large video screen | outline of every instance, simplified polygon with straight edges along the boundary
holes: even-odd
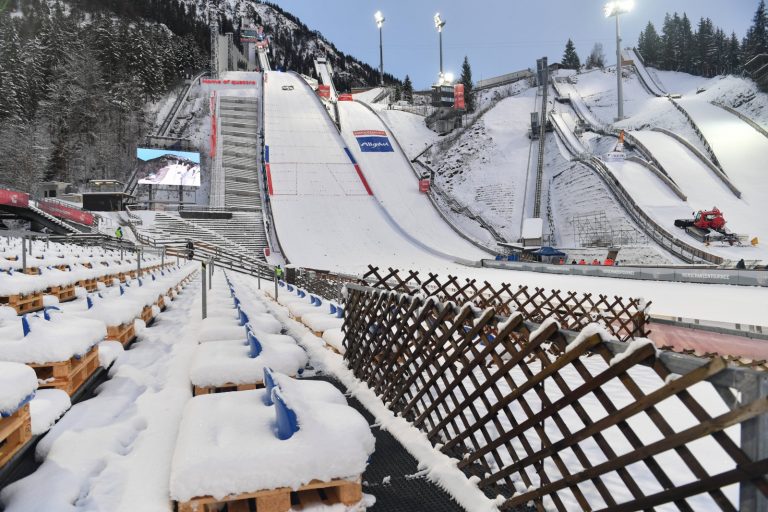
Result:
[[[200,153],[159,149],[137,148],[137,155],[139,167],[137,175],[139,184],[153,185],[186,186],[199,187],[201,183]]]

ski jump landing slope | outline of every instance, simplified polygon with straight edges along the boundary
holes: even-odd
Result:
[[[392,133],[377,115],[358,102],[340,101],[338,105],[341,119],[342,135],[347,146],[362,169],[375,197],[381,205],[400,227],[412,237],[443,254],[474,260],[491,257],[490,254],[478,248],[463,238],[448,225],[425,195],[418,190],[418,180],[411,167],[410,162],[397,143]],[[364,146],[369,135],[378,136],[384,145],[384,151],[364,151],[358,140],[358,135]]]
[[[729,221],[727,225],[732,231],[759,237],[762,247],[768,242],[768,221],[765,215],[768,202],[768,174],[765,169],[768,158],[768,139],[736,116],[704,100],[694,97],[685,97],[678,101],[695,122],[712,148],[724,171],[738,189],[742,191],[741,201],[749,207],[750,214],[738,220]],[[724,210],[725,218],[729,220],[728,205],[723,206],[717,205],[720,209]],[[766,257],[766,253],[759,256],[745,255],[745,259],[756,257]]]
[[[333,270],[357,271],[371,264],[404,267],[443,266],[451,260],[431,251],[408,236],[381,207],[372,193],[359,166],[355,164],[342,139],[314,92],[299,76],[291,73],[269,72],[265,86],[265,159],[274,220],[284,252],[293,263],[304,266]]]
[[[738,199],[718,177],[686,148],[674,139],[660,132],[648,131],[640,131],[631,133],[652,150],[654,154],[688,198],[687,204],[691,211],[707,210],[715,206],[723,211],[729,228],[736,232],[758,237],[763,241],[768,234],[768,223],[761,212],[765,212],[764,203],[751,204],[748,200]],[[761,244],[758,248],[717,247],[715,244],[705,249],[730,259],[768,259],[768,245]],[[681,231],[676,236],[693,245],[699,245]],[[747,197],[758,192],[745,187],[744,193]],[[692,217],[690,212],[682,218]]]

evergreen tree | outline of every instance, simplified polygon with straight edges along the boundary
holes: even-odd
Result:
[[[728,73],[736,73],[741,66],[741,49],[737,35],[733,31],[728,46],[728,51],[726,71]]]
[[[662,50],[662,41],[652,22],[649,21],[645,29],[641,32],[638,44],[638,50],[642,56],[646,65],[653,67],[659,67]]]
[[[474,93],[474,86],[471,67],[467,56],[465,56],[462,66],[462,71],[458,82],[464,85],[464,92],[466,111],[473,112],[475,108]]]
[[[402,89],[403,99],[409,103],[413,103],[413,86],[409,75],[406,75],[403,85]]]
[[[602,43],[595,43],[591,52],[588,57],[585,65],[587,69],[598,68],[603,68],[605,65],[605,56]]]
[[[566,69],[570,69],[577,70],[581,67],[581,63],[575,48],[573,41],[569,38],[566,45],[563,57],[561,62],[562,66]]]
[[[693,63],[696,49],[694,36],[691,23],[686,13],[684,13],[678,29],[679,31],[679,40],[681,45],[679,55],[679,59],[677,67],[678,70],[690,73],[694,73],[695,71]]]
[[[761,0],[753,18],[753,24],[748,30],[742,46],[743,58],[743,62],[747,62],[757,55],[768,53],[768,16],[766,9],[765,1]]]

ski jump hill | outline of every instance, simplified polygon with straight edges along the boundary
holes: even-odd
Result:
[[[269,72],[265,82],[265,157],[269,193],[275,223],[283,250],[293,263],[314,268],[355,270],[374,260],[384,264],[421,266],[465,259],[476,260],[489,254],[474,247],[449,228],[441,218],[435,226],[437,215],[425,198],[418,198],[417,184],[406,157],[389,140],[389,135],[382,123],[362,106],[342,101],[343,126],[349,124],[342,137],[315,93],[301,77],[292,73]],[[366,130],[389,145],[390,151],[367,152],[362,149],[353,132]]]

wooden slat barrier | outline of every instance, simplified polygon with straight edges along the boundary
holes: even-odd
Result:
[[[480,283],[473,279],[461,280],[454,276],[441,277],[430,272],[424,279],[417,271],[402,271],[390,268],[385,272],[377,267],[370,266],[362,278],[309,269],[298,269],[294,284],[312,293],[329,299],[343,301],[341,291],[344,284],[351,283],[410,294],[422,294],[433,296],[442,301],[464,304],[469,303],[481,308],[491,307],[500,315],[509,315],[512,310],[523,314],[524,320],[539,322],[546,318],[555,318],[564,329],[580,330],[591,323],[598,323],[621,341],[648,336],[649,304],[637,299],[552,290],[505,284],[494,286],[487,282]]]
[[[441,292],[417,296],[409,285],[419,276],[391,271],[377,284],[395,283],[377,288],[348,283],[344,326],[345,360],[355,376],[374,390],[388,407],[420,429],[439,450],[458,460],[458,465],[489,497],[504,496],[501,510],[512,510],[532,501],[539,510],[641,510],[668,503],[680,510],[761,510],[768,494],[765,422],[768,418],[768,375],[730,366],[723,358],[704,359],[657,351],[649,340],[637,340],[630,344],[616,340],[603,328],[553,313],[538,324],[527,320],[559,307],[581,308],[560,303],[590,303],[591,299],[570,294],[513,291],[504,285],[499,292],[473,282],[439,281],[432,274],[426,282]],[[561,317],[584,329],[581,333],[561,328]],[[741,488],[737,498],[722,489],[736,482]],[[535,315],[523,308],[534,302],[546,305]],[[484,310],[471,305],[481,293],[487,297]],[[440,301],[467,298],[462,306]],[[515,300],[503,301],[498,294],[515,296]],[[391,288],[404,288],[409,293],[392,293]],[[610,308],[617,303],[601,297]]]

